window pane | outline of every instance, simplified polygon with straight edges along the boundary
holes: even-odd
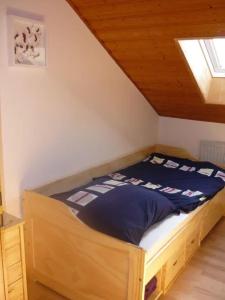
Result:
[[[221,69],[225,69],[225,39],[223,38],[219,38],[217,39],[213,39],[212,42],[215,49],[215,52],[217,56],[217,64],[218,64],[217,68]]]

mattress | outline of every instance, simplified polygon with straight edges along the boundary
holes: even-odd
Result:
[[[190,214],[182,213],[179,215],[171,215],[164,219],[164,220],[153,225],[145,232],[139,244],[140,247],[147,251],[153,251],[154,248],[159,245],[161,241],[165,241],[166,238],[170,238],[168,237],[173,234],[189,217],[190,219]]]

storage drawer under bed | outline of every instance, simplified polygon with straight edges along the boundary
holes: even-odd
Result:
[[[218,195],[218,199],[217,197],[214,201],[210,201],[208,204],[205,214],[202,224],[201,229],[200,238],[201,242],[207,235],[215,225],[220,219],[223,215],[224,212],[223,207],[224,200],[222,196],[223,195]]]
[[[198,228],[187,238],[186,247],[186,251],[185,256],[186,262],[189,261],[194,254],[197,250],[200,244],[200,235],[199,228]]]
[[[185,263],[185,250],[184,248],[182,249],[181,247],[181,249],[173,254],[168,260],[165,266],[163,271],[165,275],[164,282],[164,292],[166,292],[177,276],[182,268],[184,267]]]

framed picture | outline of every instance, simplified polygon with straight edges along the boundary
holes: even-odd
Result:
[[[15,66],[15,65],[30,66],[46,66],[46,51],[45,28],[44,23],[37,20],[14,15],[8,15],[8,39],[9,64]]]

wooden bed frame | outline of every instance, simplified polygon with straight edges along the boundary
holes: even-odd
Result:
[[[111,237],[94,230],[79,221],[65,204],[48,197],[52,194],[65,191],[90,181],[94,177],[107,174],[132,164],[142,159],[149,153],[155,151],[180,157],[193,158],[188,152],[182,149],[160,145],[156,145],[119,159],[62,180],[49,184],[34,191],[25,191],[24,195],[25,231],[25,238],[28,273],[28,277],[43,284],[69,299],[84,300],[144,300],[145,286],[153,276],[157,276],[158,282],[157,289],[149,299],[157,299],[168,290],[180,272],[197,249],[203,239],[224,214],[224,189],[217,194],[213,199],[194,211],[169,235],[161,241],[157,243],[148,251],[136,246]]]

